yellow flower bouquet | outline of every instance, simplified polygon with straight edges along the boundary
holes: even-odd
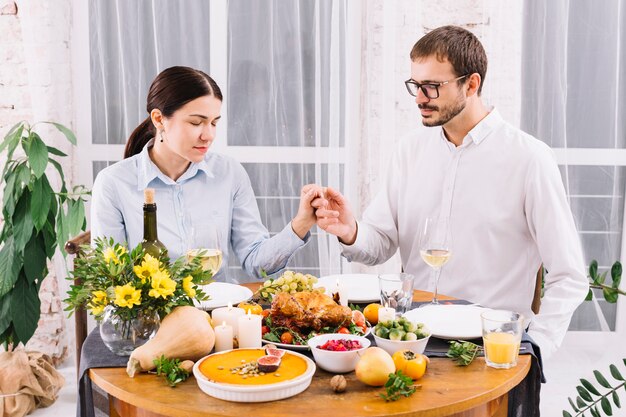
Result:
[[[132,339],[132,345],[136,347],[140,344],[136,339],[149,339],[158,326],[159,321],[176,306],[193,305],[194,300],[203,301],[209,298],[198,285],[212,282],[212,271],[203,269],[200,253],[195,256],[183,256],[171,263],[168,258],[158,259],[144,252],[140,244],[129,253],[126,247],[109,239],[97,238],[93,247],[85,246],[85,255],[76,259],[74,269],[68,279],[80,278],[82,282],[78,285],[72,285],[65,301],[68,305],[66,310],[72,311],[84,305],[101,324],[101,335],[105,343],[110,349],[119,354],[129,354],[128,348],[114,350],[107,341],[103,330],[104,323],[113,323],[114,329],[123,338]],[[153,323],[148,327],[144,326],[146,322]]]

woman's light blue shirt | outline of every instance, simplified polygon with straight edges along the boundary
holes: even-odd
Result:
[[[149,157],[148,150],[153,144],[153,139],[144,148],[141,153],[118,162],[101,171],[94,182],[91,207],[91,239],[98,237],[113,237],[117,243],[127,242],[132,249],[143,240],[143,190],[149,187],[155,189],[155,201],[157,205],[158,236],[168,249],[170,258],[173,260],[185,253],[189,247],[192,230],[202,231],[204,227],[213,223],[219,232],[221,249],[223,253],[222,269],[215,278],[219,281],[244,282],[248,280],[243,277],[226,278],[224,271],[232,250],[249,276],[260,278],[261,269],[271,274],[283,268],[297,249],[305,245],[310,236],[308,232],[303,241],[293,231],[289,222],[280,233],[270,238],[268,231],[261,221],[258,208],[248,175],[240,163],[229,157],[209,151],[203,161],[191,164],[185,173],[176,181],[164,175]],[[197,247],[204,247],[201,235],[195,237]]]

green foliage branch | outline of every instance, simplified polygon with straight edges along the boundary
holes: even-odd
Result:
[[[568,410],[563,410],[563,417],[573,417],[584,416],[588,413],[594,417],[600,417],[604,413],[608,416],[612,416],[615,409],[612,407],[621,408],[621,402],[618,393],[626,388],[626,383],[617,366],[611,364],[609,368],[612,377],[617,381],[615,385],[611,384],[603,374],[597,370],[592,371],[595,377],[597,382],[602,388],[597,388],[591,381],[584,379],[580,380],[581,384],[576,387],[578,395],[575,399],[568,398],[569,403],[575,414],[571,414]],[[626,366],[626,358],[622,360]]]
[[[52,259],[57,247],[62,247],[69,236],[77,234],[86,227],[84,202],[89,192],[82,186],[73,187],[71,191],[67,189],[63,169],[58,159],[68,156],[59,149],[47,145],[35,129],[43,124],[51,124],[63,134],[72,145],[76,145],[76,137],[69,129],[60,124],[52,122],[42,122],[31,125],[24,121],[16,124],[8,131],[0,145],[0,153],[6,152],[6,161],[2,170],[3,197],[2,212],[3,223],[0,233],[0,343],[9,351],[21,343],[26,344],[35,332],[40,315],[40,302],[38,294],[42,281],[48,273],[47,260]],[[56,170],[60,178],[59,190],[54,190],[46,170],[51,166]]]

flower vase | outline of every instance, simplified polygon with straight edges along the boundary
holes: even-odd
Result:
[[[129,356],[134,349],[144,344],[155,335],[160,325],[159,315],[154,311],[140,311],[137,317],[129,320],[122,318],[118,313],[118,309],[114,306],[108,305],[104,311],[103,318],[100,323],[100,334],[104,343],[110,351],[120,356]]]

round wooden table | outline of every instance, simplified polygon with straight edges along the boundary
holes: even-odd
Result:
[[[346,392],[338,394],[331,390],[329,380],[333,375],[318,368],[308,389],[296,396],[283,400],[264,403],[236,403],[216,399],[205,394],[199,389],[193,376],[175,388],[168,387],[162,379],[149,374],[142,374],[131,379],[127,376],[124,368],[90,368],[89,375],[93,382],[109,394],[110,415],[114,417],[155,416],[189,417],[198,416],[247,416],[274,417],[300,415],[341,416],[407,416],[506,417],[508,404],[507,395],[510,390],[521,382],[530,370],[531,355],[521,355],[515,368],[507,370],[498,370],[487,367],[482,356],[466,367],[457,366],[448,358],[432,358],[426,374],[417,383],[421,386],[412,396],[393,402],[386,402],[378,396],[383,388],[368,387],[356,379],[354,372],[344,375],[348,383]],[[431,293],[415,291],[414,301],[430,301]],[[259,284],[246,284],[252,289]]]

